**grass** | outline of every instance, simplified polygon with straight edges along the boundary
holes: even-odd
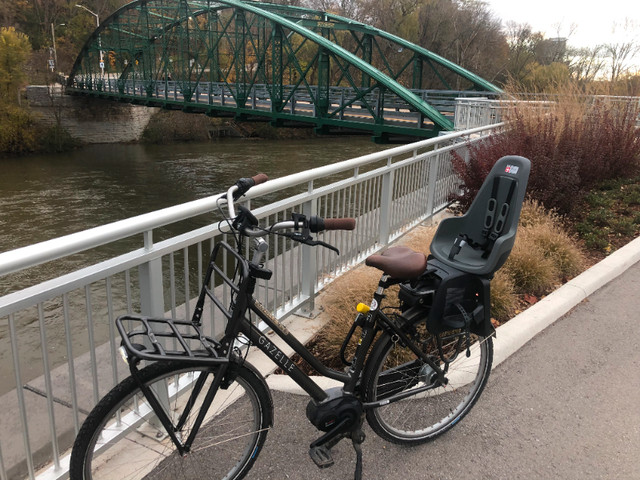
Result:
[[[640,177],[636,176],[629,178],[605,181],[586,195],[579,205],[580,216],[574,215],[570,220],[571,227],[575,230],[587,249],[591,251],[597,258],[606,255],[626,244],[640,233]]]

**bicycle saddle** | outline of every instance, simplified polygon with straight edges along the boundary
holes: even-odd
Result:
[[[378,269],[396,279],[405,280],[416,278],[424,272],[427,266],[427,257],[422,253],[417,252],[408,247],[399,246],[390,248],[379,254],[375,254],[367,257],[365,264]]]

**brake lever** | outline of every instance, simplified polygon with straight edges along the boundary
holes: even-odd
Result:
[[[335,247],[325,242],[317,240],[313,240],[313,239],[309,237],[304,243],[311,246],[321,246],[329,249],[333,251],[337,254],[339,255],[340,254],[339,250]]]
[[[339,255],[340,254],[339,250],[335,247],[323,241],[315,240],[310,236],[305,236],[300,233],[296,232],[286,233],[280,235],[282,235],[292,239],[292,240],[311,246],[321,246],[329,249],[335,252]]]

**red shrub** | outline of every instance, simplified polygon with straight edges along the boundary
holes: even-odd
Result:
[[[518,107],[509,116],[507,129],[502,133],[492,136],[480,143],[470,147],[469,161],[465,162],[459,155],[454,154],[453,164],[463,183],[461,195],[455,197],[465,209],[469,206],[494,163],[503,155],[520,155],[530,159],[532,167],[527,194],[542,203],[547,209],[555,209],[561,213],[570,213],[580,195],[595,184],[604,180],[632,175],[637,172],[640,161],[640,131],[635,127],[638,114],[637,106],[629,103],[611,104],[596,102],[577,109],[560,105],[549,109]]]

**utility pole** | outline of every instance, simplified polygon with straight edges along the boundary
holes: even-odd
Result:
[[[58,69],[58,62],[56,46],[55,35],[55,28],[54,23],[51,23],[52,46],[54,65],[55,66],[51,68],[53,73],[54,69]],[[65,24],[64,23],[57,25],[60,26],[65,26]]]

